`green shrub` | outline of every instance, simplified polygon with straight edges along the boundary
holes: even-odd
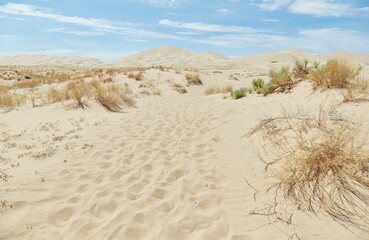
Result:
[[[258,79],[254,79],[252,82],[253,88],[253,90],[257,91],[262,88],[264,87],[265,83],[263,79],[259,78],[256,78]]]
[[[300,61],[296,60],[295,63],[295,65],[293,69],[293,75],[297,78],[301,79],[305,79],[308,74],[309,74],[310,70],[308,66],[308,62],[309,63],[307,59],[302,60],[304,61]]]
[[[238,99],[242,98],[246,96],[247,89],[245,88],[242,88],[238,89],[232,92],[231,95],[233,99]]]
[[[294,83],[291,77],[288,67],[282,67],[280,70],[276,71],[271,71],[269,75],[270,75],[270,81],[266,84],[264,84],[263,88],[259,89],[259,93],[266,95],[277,92],[284,92],[288,90],[292,89]]]

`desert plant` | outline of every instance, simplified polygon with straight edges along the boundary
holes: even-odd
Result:
[[[50,103],[54,103],[59,102],[70,99],[70,97],[68,89],[64,88],[60,90],[59,90],[55,88],[51,87],[48,91],[48,100]]]
[[[271,94],[277,92],[284,92],[288,90],[291,90],[294,84],[290,74],[289,69],[288,67],[283,67],[277,71],[270,71],[269,75],[271,79],[270,80],[267,84],[264,84],[263,88],[260,88],[258,92],[266,96],[266,95]]]
[[[19,95],[9,91],[9,87],[7,86],[0,86],[0,107],[3,108],[9,108],[21,105],[24,101],[24,97],[23,99],[22,96]]]
[[[247,89],[245,88],[242,88],[238,89],[232,92],[231,95],[233,99],[238,99],[242,98],[246,96]]]
[[[141,81],[143,78],[143,74],[140,72],[135,74],[134,73],[130,73],[128,74],[128,78],[133,79],[135,79],[137,81]]]
[[[233,91],[233,87],[232,85],[228,85],[224,87],[217,87],[213,86],[209,87],[205,90],[205,95],[208,95],[222,93],[229,93]]]
[[[259,78],[255,79],[253,79],[252,83],[253,89],[254,91],[258,91],[264,87],[265,83],[263,79]]]
[[[272,195],[269,199],[273,199],[271,205],[275,215],[275,211],[301,211],[313,213],[317,215],[326,213],[336,221],[346,227],[350,226],[365,231],[369,231],[369,152],[366,146],[366,137],[360,137],[358,125],[341,116],[337,117],[332,111],[326,111],[321,106],[317,114],[311,114],[301,111],[295,113],[284,110],[281,117],[268,118],[250,132],[250,135],[260,131],[263,141],[263,151],[259,155],[261,159],[266,165],[266,170],[275,181],[265,192]]]
[[[185,75],[187,81],[189,85],[201,85],[203,84],[200,78],[199,74],[189,74],[189,73]]]
[[[67,88],[69,93],[70,98],[76,103],[76,107],[84,109],[88,106],[87,105],[85,102],[85,99],[91,95],[90,90],[88,86],[83,82],[75,83],[76,82],[71,82],[67,84]]]
[[[42,85],[43,83],[41,79],[36,79],[32,80],[26,80],[18,82],[17,81],[14,85],[15,88],[32,88]]]
[[[308,68],[309,61],[306,59],[305,59],[302,61],[297,60],[294,62],[293,75],[297,78],[302,79],[306,78],[310,71],[309,66]]]
[[[367,80],[363,80],[357,79],[353,81],[352,81],[348,84],[346,89],[341,89],[340,92],[343,98],[343,103],[347,102],[362,101],[368,100],[369,90],[369,81]]]
[[[330,59],[326,64],[322,66],[317,68],[316,70],[311,73],[311,78],[313,85],[314,89],[322,88],[323,90],[331,88],[347,88],[351,81],[354,81],[357,77],[362,67],[353,68],[346,63],[346,62],[335,59]]]
[[[121,111],[121,106],[123,102],[122,98],[122,94],[123,94],[120,88],[116,85],[111,85],[107,86],[101,86],[97,88],[96,89],[95,99],[98,102],[104,107],[108,110],[113,112],[117,112]]]

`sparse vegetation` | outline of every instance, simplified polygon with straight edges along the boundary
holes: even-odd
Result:
[[[50,103],[54,103],[59,102],[70,99],[69,90],[68,92],[67,88],[62,88],[64,89],[59,90],[55,88],[51,87],[48,91],[48,100]]]
[[[272,215],[287,222],[291,222],[293,212],[298,210],[312,213],[317,215],[325,213],[344,226],[368,231],[369,215],[369,152],[366,146],[366,137],[362,137],[356,123],[350,121],[335,110],[326,111],[321,107],[316,115],[310,114],[301,110],[295,113],[285,110],[281,117],[264,119],[261,124],[252,130],[250,135],[260,132],[262,137],[265,142],[260,158],[266,165],[266,170],[275,181],[265,192],[272,195],[268,197],[272,202],[263,210],[268,209],[267,216]],[[281,216],[288,216],[288,219],[281,219]]]
[[[242,98],[246,96],[247,90],[246,88],[242,88],[238,89],[232,92],[231,95],[233,99],[238,99]]]
[[[305,59],[302,61],[296,60],[294,63],[293,74],[295,78],[300,79],[304,79],[308,76],[310,72],[310,68],[308,67],[309,61],[306,59]]]
[[[140,72],[136,73],[137,74],[133,73],[129,73],[128,75],[128,78],[133,79],[137,80],[135,81],[139,81],[143,80],[143,74]]]
[[[24,100],[20,95],[13,93],[9,91],[9,88],[10,87],[1,85],[0,88],[0,107],[3,108],[9,108],[21,105]]]
[[[348,84],[347,89],[341,89],[340,92],[343,98],[343,102],[368,101],[369,89],[369,81],[367,80],[361,80],[357,79],[353,81],[352,81]]]
[[[67,90],[68,88],[70,98],[76,103],[76,107],[84,109],[88,106],[87,105],[85,101],[91,94],[89,87],[83,82],[75,83],[77,82],[71,82],[67,84]]]
[[[228,85],[224,87],[217,87],[213,86],[209,87],[205,90],[205,95],[208,95],[222,93],[229,93],[233,91],[233,87],[232,85]]]
[[[258,79],[253,79],[252,83],[253,89],[254,91],[258,91],[259,93],[259,90],[263,88],[265,84],[264,80],[260,78],[256,78]]]
[[[361,69],[360,67],[356,68],[350,67],[346,62],[334,59],[328,61],[325,65],[319,67],[311,73],[311,80],[313,84],[314,89],[320,89],[325,90],[331,88],[347,88],[350,84],[352,82],[356,79]]]
[[[291,75],[288,67],[282,67],[280,70],[276,71],[271,71],[269,75],[271,79],[268,83],[264,84],[263,88],[260,88],[259,91],[262,94],[267,95],[278,92],[284,92],[289,90],[293,88],[294,82],[291,77]]]
[[[200,74],[190,74],[188,72],[185,76],[187,81],[189,85],[201,85],[203,84],[199,75]]]

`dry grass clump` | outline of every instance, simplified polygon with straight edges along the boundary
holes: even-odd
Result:
[[[59,90],[53,87],[48,90],[48,99],[49,103],[53,103],[60,102],[67,100],[71,99],[70,98],[69,92],[67,88],[64,88]]]
[[[201,85],[203,84],[200,78],[199,74],[189,74],[189,73],[185,75],[187,81],[189,85]]]
[[[89,86],[83,82],[69,82],[66,87],[67,90],[71,99],[76,103],[76,107],[79,108],[85,109],[87,107],[86,100],[90,95],[91,97],[91,88],[89,88]]]
[[[3,108],[9,108],[21,105],[24,100],[20,95],[13,93],[8,90],[10,90],[8,86],[4,86],[2,84],[0,87],[0,107]]]
[[[131,92],[130,88],[126,85],[122,86],[119,86],[115,84],[109,84],[105,85],[101,84],[96,81],[91,83],[95,90],[95,100],[100,104],[106,109],[109,111],[116,112],[120,112],[122,109],[122,105],[126,105],[130,107],[134,107],[135,103],[133,99],[127,95]]]
[[[139,81],[143,80],[143,75],[140,71],[139,73],[130,73],[128,74],[128,78],[133,79],[137,80],[135,81]]]
[[[343,102],[349,102],[366,101],[368,100],[369,90],[369,81],[367,80],[362,80],[358,79],[354,81],[353,81],[348,84],[347,89],[341,89],[340,92],[343,98]]]
[[[309,65],[308,67],[309,61],[306,59],[305,59],[302,61],[296,60],[294,63],[293,74],[295,78],[301,79],[305,79],[309,75],[310,71]]]
[[[273,93],[280,92],[285,92],[292,89],[295,83],[292,79],[290,72],[288,67],[283,67],[277,71],[270,71],[269,75],[271,79],[268,83],[264,84],[262,88],[259,88],[258,92],[264,95],[265,96]]]
[[[33,80],[25,80],[18,82],[17,81],[14,85],[15,88],[23,89],[24,88],[33,88],[39,86],[43,84],[43,81],[40,79],[35,79]]]
[[[205,95],[209,95],[221,93],[229,93],[233,91],[233,86],[231,85],[226,85],[228,86],[220,87],[212,86],[207,88],[205,91]]]
[[[361,69],[360,67],[356,68],[353,68],[343,61],[335,59],[331,59],[326,64],[319,67],[311,73],[311,80],[313,84],[314,89],[321,89],[325,90],[331,88],[347,88],[350,83],[356,79]]]
[[[366,146],[366,138],[360,137],[357,125],[347,120],[336,111],[326,111],[321,107],[317,115],[312,115],[302,111],[294,113],[284,110],[281,117],[266,119],[250,133],[260,132],[265,144],[263,148],[263,154],[259,155],[266,164],[266,170],[276,182],[268,188],[267,193],[272,195],[271,209],[276,212],[284,210],[293,206],[293,211],[297,210],[313,213],[317,215],[325,213],[344,226],[369,231],[369,152]]]

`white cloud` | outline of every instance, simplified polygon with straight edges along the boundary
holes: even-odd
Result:
[[[261,21],[265,22],[269,22],[274,23],[281,22],[281,20],[275,19],[264,19]]]
[[[340,3],[334,1],[326,0],[296,0],[289,8],[289,10],[293,13],[305,14],[317,16],[321,17],[325,16],[330,17],[339,17],[349,15],[355,10],[348,4]]]
[[[138,1],[147,4],[149,4],[153,6],[162,7],[177,7],[184,4],[189,2],[189,0],[140,0]]]
[[[256,5],[258,6],[262,9],[268,11],[274,11],[279,9],[288,5],[293,1],[291,0],[262,0],[262,2]]]
[[[96,31],[82,31],[68,30],[64,28],[55,28],[53,29],[46,29],[41,31],[41,32],[54,33],[63,33],[70,34],[78,36],[101,36],[106,35],[105,33]]]
[[[253,32],[257,32],[259,31],[251,28],[239,26],[230,26],[222,25],[210,24],[198,22],[187,23],[185,22],[180,22],[172,21],[167,19],[163,19],[159,21],[159,25],[163,25],[171,27],[189,30],[205,32],[212,33],[238,33]]]
[[[97,31],[113,33],[114,34],[122,35],[128,38],[132,37],[153,38],[169,38],[174,39],[177,37],[173,35],[156,32],[125,26],[126,24],[111,22],[107,20],[102,19],[90,18],[86,18],[75,16],[66,16],[52,13],[46,9],[40,8],[36,6],[25,4],[7,3],[0,7],[0,13],[22,16],[35,17],[47,19],[59,22],[72,24],[80,26],[87,27],[91,28]]]
[[[226,15],[233,14],[235,11],[231,9],[226,8],[222,8],[220,9],[219,9],[215,12],[219,15]]]
[[[256,5],[263,10],[270,11],[275,11],[284,8],[288,9],[289,12],[299,14],[303,14],[310,15],[318,17],[338,17],[347,16],[362,15],[369,14],[369,7],[356,7],[347,1],[333,0],[262,0]]]

